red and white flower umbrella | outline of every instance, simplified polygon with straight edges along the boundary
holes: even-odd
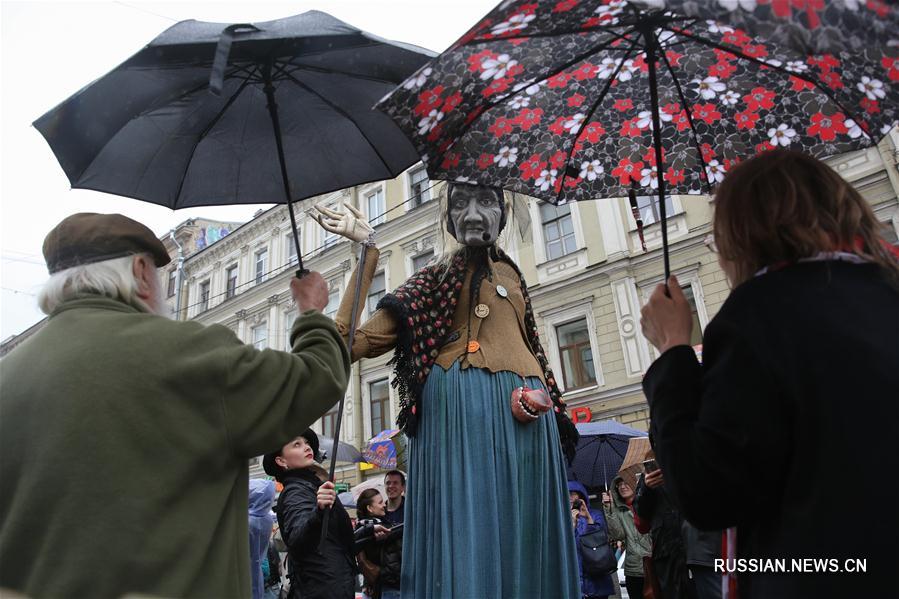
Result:
[[[735,163],[767,148],[790,147],[821,157],[872,145],[899,120],[899,9],[878,0],[830,2],[819,0],[560,0],[542,1],[508,0],[500,4],[451,47],[386,97],[377,107],[389,114],[414,142],[432,178],[494,185],[554,202],[625,196],[634,187],[647,193],[707,193]]]

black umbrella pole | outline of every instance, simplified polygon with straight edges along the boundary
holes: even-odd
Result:
[[[368,249],[368,245],[362,244],[359,265],[357,269],[351,313],[351,319],[348,328],[348,351],[352,356],[352,349],[356,328],[356,324],[359,314],[363,273]],[[338,410],[333,439],[333,446],[329,469],[329,481],[333,482],[335,478],[337,455],[337,450],[339,446],[340,435],[345,399],[342,395],[338,405]],[[323,545],[326,538],[331,510],[327,509],[323,514],[321,534],[319,542],[319,548]]]
[[[288,201],[287,204],[292,228],[292,232],[298,263],[298,269],[296,273],[296,278],[301,278],[310,272],[304,268],[302,261],[297,224],[292,202]]]
[[[274,96],[274,87],[271,80],[270,64],[264,70],[265,83],[264,90],[267,100],[267,105],[273,127],[285,196],[291,222],[298,263],[297,278],[301,278],[310,272],[303,265],[297,225],[292,205],[292,198],[286,164],[277,106]]]
[[[670,275],[669,253],[667,229],[667,218],[665,196],[665,189],[664,166],[661,139],[659,107],[656,73],[657,56],[656,55],[657,43],[654,32],[649,31],[645,33],[647,45],[646,51],[649,76],[650,97],[653,128],[653,139],[657,168],[657,176],[659,200],[659,211],[663,251],[664,279],[667,290],[667,282]]]

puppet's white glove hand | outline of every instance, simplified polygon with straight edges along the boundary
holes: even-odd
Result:
[[[341,212],[316,205],[315,209],[320,213],[314,217],[323,228],[333,233],[360,243],[370,242],[374,230],[368,223],[363,213],[348,203],[342,202],[347,211]]]

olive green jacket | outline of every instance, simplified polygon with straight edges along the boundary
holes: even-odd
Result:
[[[117,597],[129,592],[168,597],[249,597],[248,459],[277,448],[299,434],[336,403],[345,392],[349,371],[349,355],[331,320],[314,310],[296,318],[291,334],[292,353],[257,349],[242,343],[228,327],[175,321],[140,312],[118,300],[88,294],[61,304],[41,330],[0,362],[0,586],[36,597]]]
[[[649,534],[641,534],[636,528],[634,521],[634,513],[618,492],[617,486],[622,477],[616,477],[611,486],[612,506],[604,505],[604,509],[611,539],[624,541],[626,553],[624,564],[624,571],[626,576],[644,577],[642,560],[644,556],[651,554],[651,538]]]

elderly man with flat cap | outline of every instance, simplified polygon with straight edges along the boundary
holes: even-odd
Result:
[[[65,219],[46,237],[43,250],[51,276],[38,298],[49,319],[43,328],[0,362],[0,476],[0,587],[36,597],[117,597],[129,593],[169,597],[243,597],[251,594],[248,540],[248,460],[293,439],[335,404],[346,390],[349,370],[348,352],[332,321],[321,313],[328,299],[326,283],[317,272],[289,283],[300,314],[291,331],[292,351],[258,350],[241,342],[228,327],[165,319],[157,268],[171,261],[164,247],[148,228],[122,215],[77,214]]]

